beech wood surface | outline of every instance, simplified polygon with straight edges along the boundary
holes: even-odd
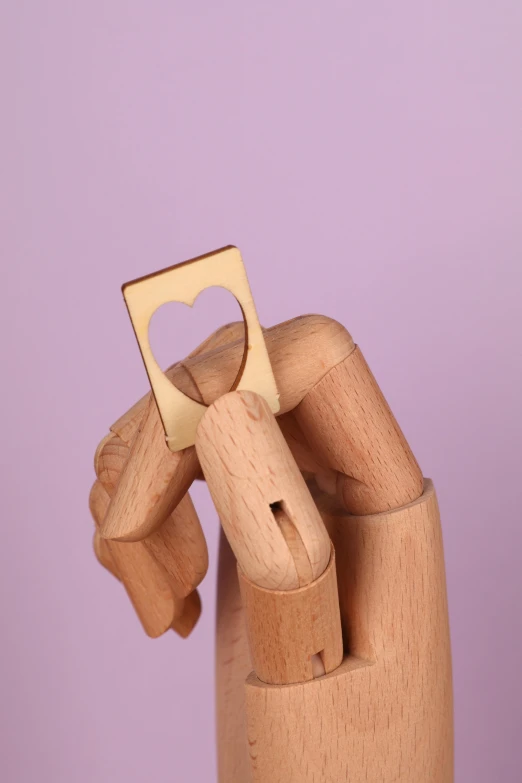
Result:
[[[331,368],[346,358],[355,348],[354,342],[345,328],[335,320],[319,315],[305,315],[264,330],[264,336],[279,394],[280,409],[278,416],[293,409]],[[189,372],[200,393],[205,404],[209,405],[229,390],[233,384],[235,370],[241,358],[243,343],[239,340],[216,351],[186,360],[182,368]],[[181,368],[173,368],[172,381],[178,385],[178,371],[181,375]]]
[[[182,597],[178,597],[174,594],[165,569],[160,565],[142,542],[131,543],[107,542],[104,552],[109,554],[113,567],[109,569],[121,580],[147,635],[154,637],[159,636],[169,629],[182,614],[184,602]],[[90,500],[91,513],[97,525],[104,517],[109,504],[109,496],[100,481],[96,481],[91,491]]]
[[[205,539],[198,516],[188,493],[186,493],[172,512],[166,517],[161,525],[142,540],[143,545],[149,549],[155,558],[166,570],[176,595],[184,597],[189,595],[199,584],[205,576],[208,566],[208,553]],[[95,467],[99,479],[110,497],[121,484],[120,476],[128,463],[128,450],[117,435],[112,434],[101,442],[96,454]],[[100,522],[100,531],[105,529],[103,518]],[[110,512],[111,504],[109,504],[106,515]],[[128,513],[132,513],[131,506]]]
[[[216,286],[229,291],[235,298],[240,306],[245,324],[243,354],[238,373],[230,388],[241,390],[252,390],[264,397],[273,413],[279,411],[279,397],[266,346],[240,251],[236,246],[227,246],[124,284],[122,290],[132,324],[146,370],[163,424],[168,445],[172,451],[179,451],[194,444],[195,435],[198,423],[205,412],[205,405],[186,395],[166,378],[155,358],[149,342],[149,328],[151,317],[164,303],[175,301],[192,306],[199,294],[208,288]]]
[[[168,369],[167,376],[183,392],[209,407],[199,426],[196,449],[225,530],[245,576],[267,592],[310,590],[327,568],[330,535],[335,550],[345,657],[340,666],[327,675],[293,685],[271,685],[248,673],[252,666],[234,556],[222,534],[218,588],[216,679],[219,783],[392,783],[451,783],[453,779],[453,742],[451,664],[442,542],[437,502],[431,481],[423,485],[421,471],[367,364],[345,328],[323,316],[304,316],[263,332],[280,396],[280,431],[266,415],[261,401],[248,392],[230,393],[243,352],[242,323],[220,329],[222,344],[212,344],[213,336],[190,357]],[[189,454],[189,477],[166,464],[164,434],[151,414],[148,394],[115,423],[96,451],[97,495],[101,484],[112,494],[121,492],[119,511],[102,532],[114,541],[95,535],[94,548],[101,563],[124,582],[145,626],[154,635],[173,625],[190,630],[200,610],[199,596],[190,590],[206,569],[206,561],[184,575],[183,567],[188,549],[201,554],[201,542],[190,534],[183,540],[183,517],[192,520],[190,499],[180,490],[199,474],[199,460]],[[266,615],[245,596],[249,612],[259,620],[256,651],[270,645],[270,632],[262,638],[263,628],[278,622],[279,603]],[[136,492],[139,514],[130,516],[132,491]],[[309,483],[318,512],[295,464],[292,455]],[[120,484],[124,464],[134,480]],[[135,560],[121,554],[129,547],[140,553]],[[152,595],[159,597],[152,612],[145,605]],[[175,504],[185,496],[190,507]]]
[[[400,507],[419,497],[422,492],[422,474],[410,448],[358,346],[349,356],[330,370],[308,393],[294,411],[295,418],[318,460],[327,467],[338,472],[337,493],[344,507],[353,514],[372,514]]]
[[[120,444],[129,446],[124,467],[101,532],[104,538],[123,541],[140,540],[159,527],[180,500],[198,474],[199,467],[192,448],[173,454],[166,444],[164,431],[153,395],[149,394],[144,397],[110,428],[118,436]],[[294,319],[264,332],[267,348],[280,396],[281,413],[291,410],[331,367],[354,351],[353,340],[345,329],[333,319],[312,315]],[[195,350],[188,358],[169,369],[165,375],[179,388],[194,399],[208,405],[228,391],[233,384],[244,348],[244,324],[235,322],[219,330]]]
[[[341,666],[329,675],[309,682],[287,686],[267,686],[251,673],[246,684],[246,705],[252,777],[236,778],[234,783],[360,783],[365,780],[374,783],[451,783],[453,779],[453,730],[451,660],[443,553],[439,513],[433,485],[427,480],[423,497],[400,509],[375,515],[350,516],[324,494],[315,495],[335,546],[342,616],[349,652]],[[222,778],[219,783],[227,783],[233,779]]]
[[[331,559],[326,569],[315,581],[295,590],[279,591],[263,589],[253,583],[238,569],[241,594],[244,608],[250,651],[255,674],[263,682],[273,684],[285,684],[312,680],[315,676],[313,664],[314,657],[318,656],[322,665],[320,672],[324,674],[334,670],[342,663],[343,649],[334,551],[331,547]]]
[[[282,433],[266,401],[254,392],[238,391],[223,395],[208,408],[198,427],[196,438],[196,449],[207,484],[225,532],[243,573],[256,585],[274,590],[292,590],[319,577],[327,567],[330,557],[330,542],[319,513]],[[289,529],[290,543],[285,536],[286,524]]]
[[[117,579],[121,582],[121,577],[117,569],[117,567],[111,552],[111,544],[102,538],[98,530],[96,528],[93,539],[93,546],[94,552],[99,563]]]
[[[355,348],[354,342],[345,328],[335,320],[322,315],[303,315],[264,330],[264,337],[279,393],[280,408],[279,415],[292,410],[329,370],[348,356]],[[230,390],[237,374],[243,353],[244,341],[244,325],[236,322],[218,330],[219,344],[214,344],[214,335],[197,348],[187,359],[171,366],[166,372],[167,377],[184,393],[208,405]],[[150,396],[150,391],[134,405],[109,428],[129,445],[138,429]]]
[[[110,430],[128,444],[132,442],[153,392],[149,391],[142,397],[111,426]],[[232,322],[221,327],[208,337],[189,354],[187,358],[202,354],[224,345],[244,340],[244,322]],[[173,382],[175,378],[176,386],[186,394],[201,403],[202,398],[188,370],[184,370],[184,361],[174,363],[165,371],[167,376]]]
[[[142,539],[158,529],[184,496],[200,469],[193,446],[175,454],[168,448],[162,423],[154,397],[152,393],[138,403],[140,416],[134,420],[138,426],[134,432],[128,425],[117,427],[119,443],[123,442],[122,435],[130,442],[130,447],[120,474],[101,533],[105,538],[123,541],[134,541]],[[217,331],[194,350],[191,356],[198,356],[206,351],[214,350],[233,337],[239,338],[244,331],[243,323],[233,323]],[[192,384],[190,391],[191,396],[201,399],[196,387]]]
[[[140,427],[133,440],[114,495],[101,531],[103,537],[114,540],[136,541],[142,539],[159,528],[187,492],[200,469],[193,446],[179,452],[171,452],[166,443],[163,427],[154,398],[151,396]]]
[[[221,528],[220,537],[217,586],[215,675],[218,776],[220,783],[244,783],[251,780],[249,747],[247,737],[245,691],[246,678],[252,670],[252,666],[242,602],[240,593],[236,560],[224,533]]]

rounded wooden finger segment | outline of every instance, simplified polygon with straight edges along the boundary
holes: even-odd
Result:
[[[284,514],[285,526],[292,525],[308,557],[308,572],[314,580],[325,570],[330,558],[329,538],[307,487],[273,415],[265,401],[256,393],[240,391],[223,395],[209,408],[199,425],[196,438],[196,449],[207,483],[227,537],[243,572],[256,584],[270,589],[291,590],[303,583],[282,527],[278,520],[278,511]]]
[[[239,569],[239,578],[247,625],[250,648],[254,671],[261,681],[272,684],[287,684],[312,680],[317,675],[331,672],[341,664],[343,653],[342,637],[334,551],[332,546],[330,562],[325,572],[316,580],[305,587],[290,591],[275,591],[263,589],[252,583]]]
[[[101,530],[104,538],[122,541],[135,541],[145,538],[163,523],[185,494],[199,471],[198,461],[193,447],[174,453],[169,450],[165,442],[163,427],[154,398],[151,397],[145,416],[131,446],[113,496],[109,510]]]
[[[164,567],[158,562],[143,542],[125,543],[104,540],[105,546],[102,551],[102,558],[110,557],[110,568],[107,560],[101,563],[121,580],[126,590],[146,633],[153,638],[164,633],[183,612],[183,598],[175,595]],[[89,503],[92,515],[98,526],[103,519],[109,506],[110,498],[100,481],[96,481],[90,493]]]
[[[109,505],[110,497],[100,481],[96,480],[91,488],[89,496],[89,509],[97,529],[101,526]]]
[[[160,636],[171,627],[173,622],[183,612],[183,599],[175,596],[165,570],[155,559],[142,542],[121,544],[117,542],[111,542],[111,549],[117,571],[121,576],[122,582],[146,633],[153,638]]]
[[[179,597],[188,596],[202,580],[208,568],[208,553],[205,539],[197,513],[187,492],[181,499],[176,507],[156,530],[141,540],[158,562],[165,569],[175,595]],[[119,486],[120,474],[125,465],[129,451],[118,436],[113,435],[100,443],[95,464],[100,478],[93,488],[93,500],[99,528],[105,525],[114,501],[107,507],[107,497],[115,494],[115,486]],[[109,544],[117,541],[107,539]],[[171,452],[167,450],[169,457]]]
[[[169,577],[174,592],[179,596],[189,596],[200,583],[206,574],[208,567],[208,552],[206,542],[197,513],[188,492],[162,525],[154,532],[145,538],[143,542],[159,563],[163,566]]]
[[[305,315],[264,330],[264,338],[279,394],[280,415],[293,409],[330,369],[351,354],[355,348],[354,342],[345,328],[333,319],[318,315]],[[232,388],[236,368],[243,351],[242,335],[238,340],[213,352],[187,359],[183,363],[183,372],[189,371],[199,390],[204,404],[209,405]],[[179,367],[174,367],[170,376],[174,383],[179,386],[177,378]]]
[[[164,433],[151,393],[143,398],[110,428],[119,439],[116,452],[116,441],[104,440],[99,449],[106,461],[106,470],[97,469],[108,489],[107,481],[115,488],[116,461],[128,457],[124,483],[118,490],[102,532],[105,537],[128,541],[141,539],[157,528],[166,517],[166,510],[175,505],[180,493],[198,474],[198,468],[192,461],[190,454],[178,458],[165,448]],[[294,319],[265,331],[265,341],[280,393],[281,412],[291,410],[334,364],[341,361],[354,350],[353,340],[343,326],[329,318],[312,315]],[[228,391],[233,383],[235,370],[244,346],[244,324],[240,322],[224,326],[202,344],[184,361],[173,366],[165,375],[183,392],[200,402],[209,404]],[[310,452],[304,445],[295,443],[300,455],[310,461]],[[132,447],[132,456],[124,451],[123,444]]]
[[[145,395],[110,427],[111,431],[116,434],[128,445],[132,442],[147,408],[152,392]],[[188,359],[213,351],[227,344],[244,339],[244,323],[240,321],[227,324],[217,330],[207,338],[188,355]],[[185,369],[183,362],[177,362],[167,369],[165,374],[171,381],[175,380],[175,384],[180,391],[199,402],[203,401],[189,371]]]
[[[181,613],[172,623],[171,627],[177,634],[183,638],[187,638],[194,628],[198,621],[201,614],[201,599],[198,591],[194,589],[183,601]]]
[[[197,426],[205,410],[204,405],[185,395],[169,381],[157,363],[150,346],[148,333],[151,316],[163,303],[170,301],[177,301],[192,306],[200,293],[208,287],[218,286],[230,291],[240,304],[245,322],[245,335],[243,359],[233,388],[253,388],[266,399],[274,412],[279,410],[278,393],[240,252],[236,247],[229,246],[128,283],[123,286],[123,293],[149,379],[159,410],[170,450],[178,451],[193,445]]]
[[[280,414],[292,410],[329,370],[349,356],[355,348],[353,340],[345,328],[335,320],[322,315],[304,315],[264,330],[264,338],[280,396]],[[236,368],[244,350],[244,324],[240,322],[228,325],[219,330],[181,362],[176,363],[165,372],[166,376],[180,391],[199,402],[209,405],[231,389],[236,373]],[[142,398],[128,411],[109,428],[129,445],[136,434],[150,398],[150,393]]]
[[[129,449],[126,443],[115,434],[110,433],[99,445],[95,455],[95,471],[98,478],[108,493],[112,495],[119,481],[120,475],[122,471],[129,454]]]
[[[339,668],[328,676],[312,682],[285,687],[267,686],[252,673],[245,686],[252,783],[392,783],[453,783],[453,708],[450,639],[441,528],[436,498],[430,481],[426,482],[422,497],[404,507],[374,516],[348,514],[334,499],[318,493],[317,500],[335,544],[342,623],[347,630],[348,652]]]
[[[346,509],[354,514],[372,514],[400,507],[418,498],[423,492],[422,473],[406,440],[358,347],[349,357],[334,367],[304,398],[294,411],[296,419],[319,461],[340,474],[337,478],[337,494]]]
[[[200,472],[194,449],[174,454],[166,446],[163,428],[153,396],[149,394],[138,403],[111,428],[118,436],[117,443],[130,442],[131,446],[130,453],[121,448],[114,454],[116,442],[106,438],[99,446],[95,461],[98,477],[103,478],[98,471],[105,467],[114,474],[119,470],[123,483],[117,490],[103,530],[103,535],[116,540],[135,541],[146,537],[161,525]],[[244,323],[235,321],[217,330],[191,353],[191,357],[215,350],[229,341],[238,339],[244,335]],[[179,363],[177,367],[176,381],[187,395],[202,400],[189,372]],[[112,474],[113,482],[114,490],[120,477]],[[121,461],[116,465],[118,456]]]
[[[110,549],[110,543],[104,540],[100,535],[97,529],[94,534],[93,543],[93,548],[98,562],[107,570],[120,581],[122,581]]]
[[[335,495],[337,490],[337,483],[338,473],[321,463],[317,455],[309,445],[293,413],[289,412],[278,417],[278,423],[293,456],[306,481],[314,478],[318,485],[329,494]]]

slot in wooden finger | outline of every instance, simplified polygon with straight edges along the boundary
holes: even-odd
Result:
[[[271,589],[290,590],[318,577],[325,569],[330,559],[330,542],[324,526],[304,480],[276,421],[265,401],[253,392],[232,392],[221,397],[208,409],[199,425],[196,438],[196,448],[207,483],[227,537],[243,572],[255,584]],[[292,525],[304,549],[307,560],[306,573],[299,573],[298,562],[292,555],[295,538],[290,548],[285,538],[285,531],[278,521],[277,511],[284,512],[285,525]]]

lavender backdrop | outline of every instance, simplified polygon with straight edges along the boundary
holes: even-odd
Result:
[[[3,542],[0,565],[2,611],[0,777],[8,783],[128,783],[215,780],[213,698],[213,611],[217,523],[204,488],[195,493],[209,542],[212,566],[202,589],[205,616],[186,643],[171,634],[155,642],[145,638],[121,589],[93,560],[87,500],[94,448],[113,420],[146,390],[146,379],[118,287],[124,281],[230,242],[242,249],[262,321],[266,326],[304,312],[324,312],[342,321],[360,343],[425,471],[436,480],[443,514],[454,658],[458,783],[514,783],[522,777],[521,708],[521,429],[522,7],[519,0],[399,0],[395,2],[202,2],[118,0],[5,0],[1,4],[2,154],[2,454]],[[234,302],[216,294],[206,294],[193,312],[173,306],[155,316],[152,335],[160,358],[173,361],[221,323],[238,316]]]

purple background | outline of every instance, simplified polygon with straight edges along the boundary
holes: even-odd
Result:
[[[94,448],[113,420],[148,388],[119,288],[122,282],[231,242],[243,251],[262,324],[269,325],[304,312],[322,312],[343,321],[362,347],[425,472],[436,480],[443,515],[454,657],[458,783],[509,783],[521,780],[521,441],[522,77],[522,7],[519,0],[413,0],[394,2],[145,2],[137,0],[5,0],[0,11],[2,102],[2,270],[3,376],[1,601],[2,605],[0,777],[8,783],[214,781],[213,618],[217,523],[204,487],[194,493],[208,536],[212,565],[202,588],[205,615],[186,643],[171,634],[152,642],[145,637],[120,586],[96,564],[91,553],[92,524],[87,509]],[[154,317],[152,342],[163,360],[177,359],[222,322],[239,317],[234,301],[215,292],[204,295],[193,313],[174,304]]]

